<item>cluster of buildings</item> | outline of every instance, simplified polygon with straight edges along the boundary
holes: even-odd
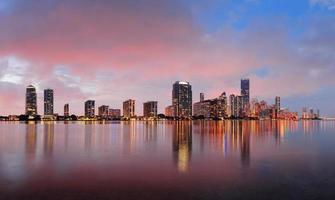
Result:
[[[274,104],[269,104],[265,101],[260,101],[250,98],[250,83],[249,79],[241,79],[240,86],[240,93],[227,95],[226,92],[222,92],[218,97],[211,99],[205,99],[205,94],[200,92],[200,98],[198,102],[193,103],[192,85],[188,82],[182,81],[177,81],[173,84],[172,91],[172,98],[171,105],[165,108],[165,114],[158,115],[158,101],[148,101],[143,104],[143,116],[137,116],[135,110],[135,100],[129,99],[123,102],[123,113],[121,113],[121,109],[111,108],[107,105],[102,105],[98,107],[98,112],[96,113],[95,100],[87,100],[84,104],[84,116],[78,117],[74,115],[70,115],[70,108],[68,103],[64,105],[64,115],[60,116],[54,112],[54,91],[51,89],[44,89],[44,114],[41,120],[103,120],[126,119],[124,120],[137,119],[158,119],[156,118],[179,119],[284,119],[295,120],[299,119],[298,113],[290,111],[281,107],[281,100],[279,96],[275,97]],[[26,98],[25,113],[26,119],[36,119],[37,113],[37,95],[35,86],[29,85],[26,89]],[[319,109],[315,112],[311,109],[304,108],[302,114],[302,119],[320,119]]]
[[[250,79],[241,79],[241,87],[240,94],[232,94],[227,96],[226,92],[221,93],[217,98],[211,99],[205,99],[204,93],[200,93],[200,101],[195,103],[192,105],[192,86],[187,82],[177,82],[173,85],[172,98],[172,105],[165,108],[165,116],[181,119],[223,119],[284,119],[297,120],[299,117],[297,112],[291,112],[287,109],[281,108],[280,99],[279,95],[275,99],[275,105],[270,105],[264,101],[259,101],[255,99],[250,100]]]

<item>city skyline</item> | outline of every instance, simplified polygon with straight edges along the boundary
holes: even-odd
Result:
[[[0,34],[0,94],[0,115],[6,115],[20,113],[25,109],[24,100],[24,90],[27,85],[32,84],[37,88],[37,112],[43,114],[43,90],[50,87],[57,93],[54,109],[54,113],[63,113],[63,105],[68,102],[73,113],[83,113],[82,102],[88,99],[94,99],[97,105],[112,105],[116,108],[122,108],[122,102],[129,98],[136,99],[136,104],[141,105],[148,100],[157,100],[160,105],[170,105],[170,84],[176,80],[185,80],[192,83],[194,98],[201,92],[206,91],[206,98],[214,99],[224,90],[228,94],[239,94],[239,77],[249,77],[252,81],[252,96],[272,102],[274,96],[280,96],[282,105],[289,105],[290,110],[300,111],[304,106],[320,108],[324,116],[335,116],[335,107],[331,104],[335,94],[335,82],[331,75],[334,73],[334,42],[335,28],[333,24],[335,17],[334,5],[332,1],[316,0],[252,1],[248,0],[230,1],[202,1],[189,0],[175,1],[150,0],[130,1],[99,1],[75,0],[70,2],[53,0],[37,2],[30,0],[2,0],[0,4],[0,26],[4,28]],[[163,113],[166,106],[159,106],[158,113]],[[136,106],[136,113],[141,113],[141,106]]]
[[[200,119],[204,118],[221,119],[286,119],[295,120],[299,119],[299,112],[289,110],[289,107],[281,107],[281,96],[274,96],[274,104],[265,101],[261,99],[253,98],[250,94],[250,79],[246,78],[242,78],[240,82],[240,94],[229,94],[229,98],[225,91],[218,97],[213,99],[205,98],[205,92],[199,93],[199,101],[193,101],[192,85],[188,82],[184,81],[176,81],[172,86],[172,91],[171,95],[172,99],[171,104],[165,107],[164,113],[158,113],[158,101],[147,101],[143,103],[143,109],[141,114],[136,113],[136,100],[130,99],[123,101],[122,116],[121,115],[121,109],[117,108],[110,108],[109,105],[96,105],[94,100],[86,100],[84,103],[84,116],[77,113],[72,113],[73,115],[81,117],[81,119],[98,119],[103,120],[122,119],[134,119],[144,117],[144,119],[158,119],[158,114],[164,114],[167,118],[182,119]],[[33,116],[40,116],[45,120],[54,120],[58,118],[59,114],[53,112],[54,106],[54,92],[52,88],[44,89],[44,115],[36,114],[37,104],[36,88],[32,85],[26,87],[26,103],[25,114],[30,118],[36,118]],[[320,110],[312,107],[302,107],[301,119],[321,119]],[[58,119],[70,119],[69,104],[65,103],[63,109],[65,118]],[[16,119],[13,115],[11,119]],[[96,114],[95,110],[99,111]]]

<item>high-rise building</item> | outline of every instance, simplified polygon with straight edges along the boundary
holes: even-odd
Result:
[[[44,115],[48,115],[50,116],[54,114],[54,93],[52,89],[45,89],[44,92]]]
[[[85,103],[85,117],[90,118],[94,118],[95,116],[95,101],[93,100],[87,100]]]
[[[249,79],[241,79],[241,88],[242,104],[244,110],[250,103],[250,83]]]
[[[120,118],[121,116],[121,110],[119,109],[109,109],[109,117],[114,118]]]
[[[230,108],[231,112],[230,110],[231,117],[238,118],[238,117],[242,117],[243,109],[243,96],[237,96],[233,94],[231,94],[229,100],[230,104]]]
[[[135,100],[130,99],[123,102],[123,117],[128,118],[136,117],[135,116]]]
[[[98,107],[98,113],[99,117],[106,119],[108,117],[109,113],[109,106],[105,105],[101,105],[103,106]]]
[[[281,109],[281,101],[279,96],[276,96],[275,101],[275,109],[278,111],[282,110]]]
[[[194,103],[193,108],[193,116],[198,116],[196,117],[202,116],[206,118],[226,118],[227,116],[227,101],[226,94],[224,91],[218,98],[205,100],[198,102]]]
[[[25,111],[26,115],[32,116],[37,115],[37,95],[35,87],[31,85],[29,85],[26,89],[26,100]]]
[[[69,117],[69,104],[65,104],[64,107],[64,117]]]
[[[174,107],[174,117],[186,118],[190,118],[192,115],[192,90],[191,86],[188,82],[178,81],[174,83],[172,93],[172,104]]]
[[[157,116],[157,101],[149,101],[144,103],[143,104],[143,116],[146,118],[156,118]]]
[[[200,93],[200,102],[203,102],[205,98],[204,95],[204,93]]]

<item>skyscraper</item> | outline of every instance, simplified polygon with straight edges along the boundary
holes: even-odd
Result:
[[[278,111],[282,110],[281,109],[281,104],[280,101],[281,103],[280,98],[279,96],[276,96],[275,101],[275,109]]]
[[[37,96],[35,87],[31,85],[29,85],[26,89],[26,100],[25,111],[26,115],[32,116],[37,115]]]
[[[67,117],[69,116],[69,104],[65,104],[64,107],[64,116]]]
[[[54,114],[54,93],[52,89],[45,89],[44,92],[44,115],[48,115],[50,116]]]
[[[135,100],[129,99],[123,102],[123,117],[128,118],[136,117],[135,116]]]
[[[89,100],[85,102],[85,117],[90,118],[94,118],[95,116],[95,101],[93,100]]]
[[[156,118],[157,116],[157,101],[149,101],[144,103],[143,104],[143,116],[146,118]]]
[[[188,82],[178,81],[174,83],[172,93],[172,104],[174,107],[174,112],[175,116],[173,117],[190,118],[192,115],[192,89],[191,85]]]
[[[242,104],[243,108],[247,108],[245,107],[248,106],[250,102],[250,83],[249,79],[241,79],[241,90],[242,102],[243,100]]]

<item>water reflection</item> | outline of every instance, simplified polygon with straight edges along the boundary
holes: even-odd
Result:
[[[179,121],[174,124],[173,131],[173,153],[174,159],[177,164],[178,170],[181,172],[186,172],[189,168],[189,163],[191,158],[192,146],[192,122],[188,121]]]
[[[324,162],[330,162],[335,153],[332,148],[335,143],[335,122],[303,121],[299,122],[285,121],[254,121],[228,120],[226,121],[189,121],[167,122],[142,122],[138,121],[103,123],[89,122],[79,122],[11,123],[0,122],[0,194],[8,182],[18,187],[24,187],[28,185],[44,185],[44,181],[49,181],[50,189],[54,186],[52,181],[57,181],[58,186],[67,181],[77,185],[84,178],[93,186],[103,181],[107,184],[120,182],[127,185],[129,181],[133,181],[135,185],[139,183],[156,185],[162,178],[166,184],[171,183],[171,187],[177,182],[191,180],[194,184],[203,179],[214,184],[223,180],[243,180],[243,175],[256,176],[265,173],[273,173],[277,170],[289,171],[297,165],[305,166],[304,170],[310,170],[310,165],[315,169]],[[326,159],[321,159],[322,155],[326,155]],[[50,179],[45,178],[47,174]]]

